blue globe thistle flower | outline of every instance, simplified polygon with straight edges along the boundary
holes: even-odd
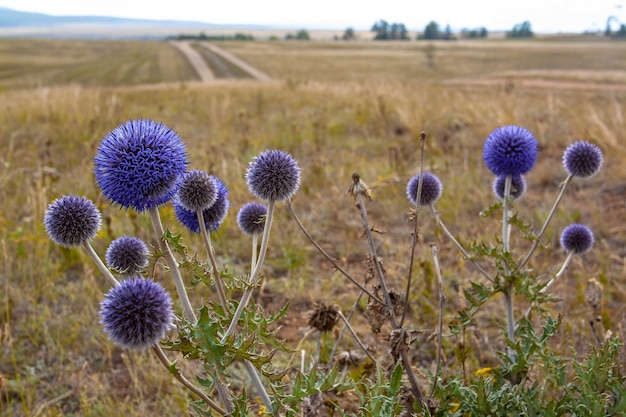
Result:
[[[560,243],[567,253],[571,252],[577,255],[581,255],[589,251],[592,247],[594,243],[594,237],[592,231],[586,226],[582,224],[571,224],[562,231],[560,238]]]
[[[437,201],[442,196],[442,183],[437,176],[429,172],[423,172],[422,190],[419,202],[420,206],[427,206]],[[416,203],[420,175],[418,173],[408,181],[406,190],[408,199],[415,205]]]
[[[296,160],[289,154],[280,150],[266,150],[254,158],[254,160],[250,163],[246,173],[246,178],[250,191],[258,198],[264,200],[283,201],[288,199],[294,195],[300,185],[300,168]]]
[[[538,146],[535,138],[529,131],[521,127],[514,125],[500,126],[492,132],[486,140],[483,149],[483,158],[486,165],[494,174],[498,176],[509,175],[516,176],[524,174],[531,170],[536,160]]]
[[[90,240],[95,237],[101,225],[101,215],[99,210],[91,200],[75,195],[67,195],[59,198],[49,205],[44,215],[44,223],[46,231],[50,238],[56,243],[65,247],[71,247],[78,246]]]
[[[148,265],[148,257],[149,251],[147,246],[141,239],[131,236],[123,236],[112,241],[106,251],[105,255],[105,259],[108,267],[121,273],[132,275],[139,273],[142,269]]]
[[[121,207],[134,209],[140,212],[163,204],[173,197],[179,177],[185,172],[187,165],[187,156],[184,144],[175,132],[161,124],[150,120],[133,120],[120,125],[105,136],[98,149],[94,162],[94,171],[97,183],[105,197]]]
[[[584,178],[590,177],[596,174],[601,168],[603,161],[603,157],[601,149],[597,145],[584,141],[577,141],[566,148],[563,158],[563,164],[567,172],[572,176]]]
[[[194,170],[184,174],[181,179],[177,193],[179,202],[186,210],[193,211],[200,209],[205,209],[211,207],[215,202],[217,198],[217,185],[214,177],[203,171],[199,170]]]
[[[116,344],[124,348],[141,349],[152,347],[159,343],[169,329],[173,327],[174,314],[172,308],[172,301],[170,296],[162,286],[151,279],[145,279],[134,277],[120,282],[120,284],[110,289],[101,303],[100,312],[100,323],[104,325],[104,331],[108,333],[111,340]]]
[[[521,175],[511,177],[511,183],[510,196],[515,200],[520,198],[524,193],[526,189],[526,179]],[[494,179],[492,188],[494,193],[499,200],[504,200],[505,182],[506,176],[499,176]]]
[[[265,217],[267,213],[267,207],[261,203],[251,202],[242,206],[237,215],[237,222],[239,227],[245,234],[250,235],[259,234],[263,233],[265,222]]]
[[[211,232],[217,230],[227,216],[230,205],[228,198],[228,190],[224,183],[217,177],[211,176],[215,181],[217,188],[217,198],[212,206],[202,211],[207,231]],[[200,233],[200,226],[196,211],[190,211],[183,207],[178,198],[174,198],[173,202],[177,219],[193,233]]]

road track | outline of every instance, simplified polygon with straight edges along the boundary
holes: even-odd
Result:
[[[171,44],[183,53],[196,72],[201,82],[206,83],[213,83],[218,79],[209,67],[207,63],[200,53],[193,48],[191,42],[187,41],[171,41]],[[260,81],[268,81],[272,80],[270,76],[254,67],[236,56],[208,42],[200,42],[199,45],[208,50],[222,59],[237,67],[249,75],[253,79]]]

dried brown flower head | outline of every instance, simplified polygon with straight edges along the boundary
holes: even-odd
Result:
[[[313,310],[308,313],[308,325],[322,332],[330,332],[339,320],[339,308],[335,305],[328,305],[322,302],[315,302]]]

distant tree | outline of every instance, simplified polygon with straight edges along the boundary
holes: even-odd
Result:
[[[460,33],[462,38],[470,39],[483,38],[487,38],[488,34],[487,28],[483,27],[479,27],[481,28],[472,29],[468,29],[466,28],[462,29]]]
[[[291,33],[287,33],[285,36],[285,40],[309,40],[311,39],[309,33],[304,29],[300,29],[295,35]]]
[[[534,36],[531,25],[530,21],[525,21],[522,23],[516,24],[511,31],[506,32],[506,38],[530,38]]]
[[[349,27],[344,32],[341,38],[342,40],[346,40],[347,41],[356,39],[356,35],[353,28]]]
[[[374,39],[377,40],[385,40],[389,39],[389,23],[386,21],[381,19],[372,26],[371,31],[376,33]]]
[[[421,39],[432,40],[441,39],[441,32],[439,28],[439,24],[434,21],[432,21],[425,27],[424,32],[421,37]]]
[[[403,23],[394,23],[390,24],[384,20],[380,20],[373,25],[371,31],[376,33],[374,39],[377,40],[409,40],[408,31]]]
[[[453,34],[450,26],[449,23],[446,27],[441,39],[446,40],[456,40],[456,38]]]

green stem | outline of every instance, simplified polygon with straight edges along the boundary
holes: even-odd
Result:
[[[259,274],[264,262],[270,236],[270,232],[272,224],[275,204],[275,201],[269,200],[268,202],[266,220],[264,228],[258,260],[252,271],[248,287],[244,292],[238,306],[228,327],[221,340],[221,343],[225,343],[226,339],[234,330],[243,311],[249,302],[258,280]]]
[[[441,219],[434,206],[434,204],[430,204],[430,209],[434,219],[436,223],[457,248],[465,258],[471,262],[486,279],[493,283],[494,281],[492,277],[476,262],[457,240],[451,232],[447,228]]]
[[[561,190],[554,203],[540,231],[536,237],[531,248],[525,257],[522,261],[517,268],[515,272],[517,272],[524,267],[531,257],[532,255],[539,245],[541,239],[545,232],[547,228],[548,224],[555,213],[558,206],[564,195],[566,188],[573,178],[573,175],[570,174],[561,185]]]
[[[86,251],[92,259],[100,271],[111,284],[111,285],[115,286],[119,284],[119,282],[113,275],[110,271],[104,264],[91,245],[89,241],[85,241],[82,246]]]
[[[201,233],[208,257],[212,267],[212,271],[218,299],[223,308],[227,308],[228,304],[220,273],[218,268],[210,238],[210,234],[207,232],[202,209],[197,209],[197,215]]]

